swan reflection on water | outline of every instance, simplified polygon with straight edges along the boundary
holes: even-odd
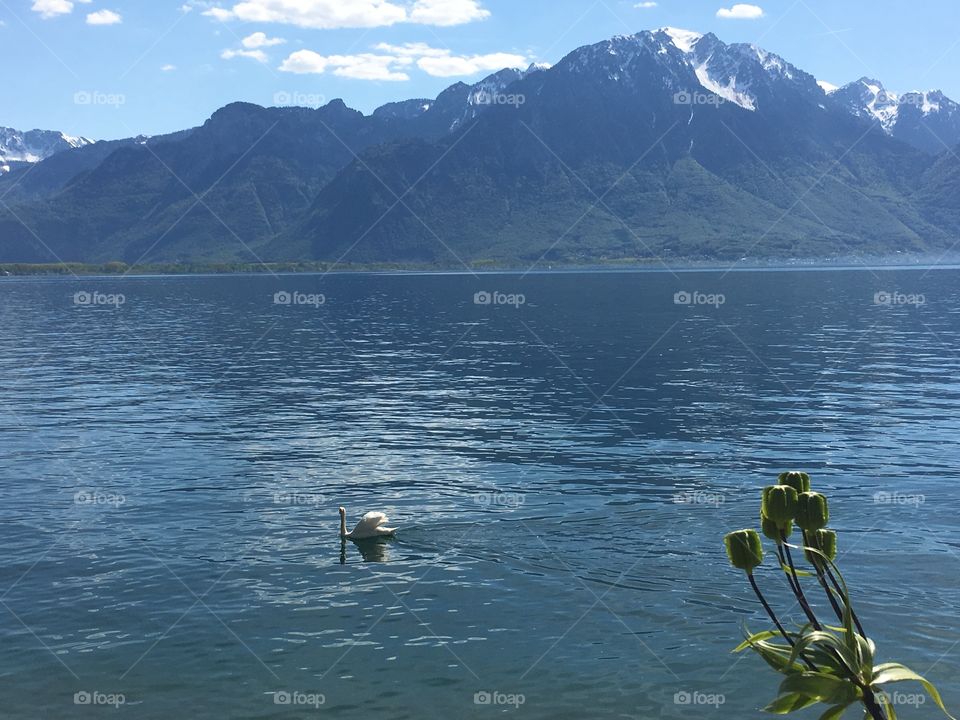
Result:
[[[384,538],[370,538],[372,539],[354,540],[350,541],[359,551],[364,562],[389,562],[389,549],[390,541]],[[347,558],[347,540],[342,538],[340,552],[340,564],[346,564]]]

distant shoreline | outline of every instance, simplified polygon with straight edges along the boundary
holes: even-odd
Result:
[[[322,262],[145,264],[131,268],[123,263],[0,263],[0,279],[7,277],[117,277],[251,275],[344,274],[533,274],[589,272],[736,272],[743,271],[838,270],[955,269],[960,267],[960,256],[948,258],[914,257],[900,257],[812,259],[755,258],[732,261],[678,259],[674,263],[653,259],[637,259],[629,261],[597,261],[586,263],[565,263],[481,262],[471,266],[406,263],[381,263],[355,264]]]

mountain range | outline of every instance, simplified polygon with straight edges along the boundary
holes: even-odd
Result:
[[[938,91],[892,94],[868,77],[835,89],[775,54],[749,44],[726,44],[716,36],[663,27],[578,48],[554,65],[502,70],[474,85],[456,83],[435,98],[390,103],[365,116],[337,100],[317,109],[228,104],[199,127],[164,136],[92,143],[19,160],[0,176],[0,262],[213,263],[302,260],[359,263],[414,263],[440,266],[668,260],[779,259],[943,253],[960,238],[960,107]]]

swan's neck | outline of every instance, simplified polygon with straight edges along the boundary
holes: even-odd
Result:
[[[345,514],[341,513],[340,516],[340,537],[347,537],[346,523],[345,518]]]

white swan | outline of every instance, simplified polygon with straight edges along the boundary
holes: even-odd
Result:
[[[340,506],[339,510],[340,518],[340,537],[347,539],[358,540],[382,537],[393,536],[396,532],[396,528],[391,528],[384,526],[389,520],[383,512],[369,512],[364,515],[352,531],[348,533],[346,529],[346,509]]]

